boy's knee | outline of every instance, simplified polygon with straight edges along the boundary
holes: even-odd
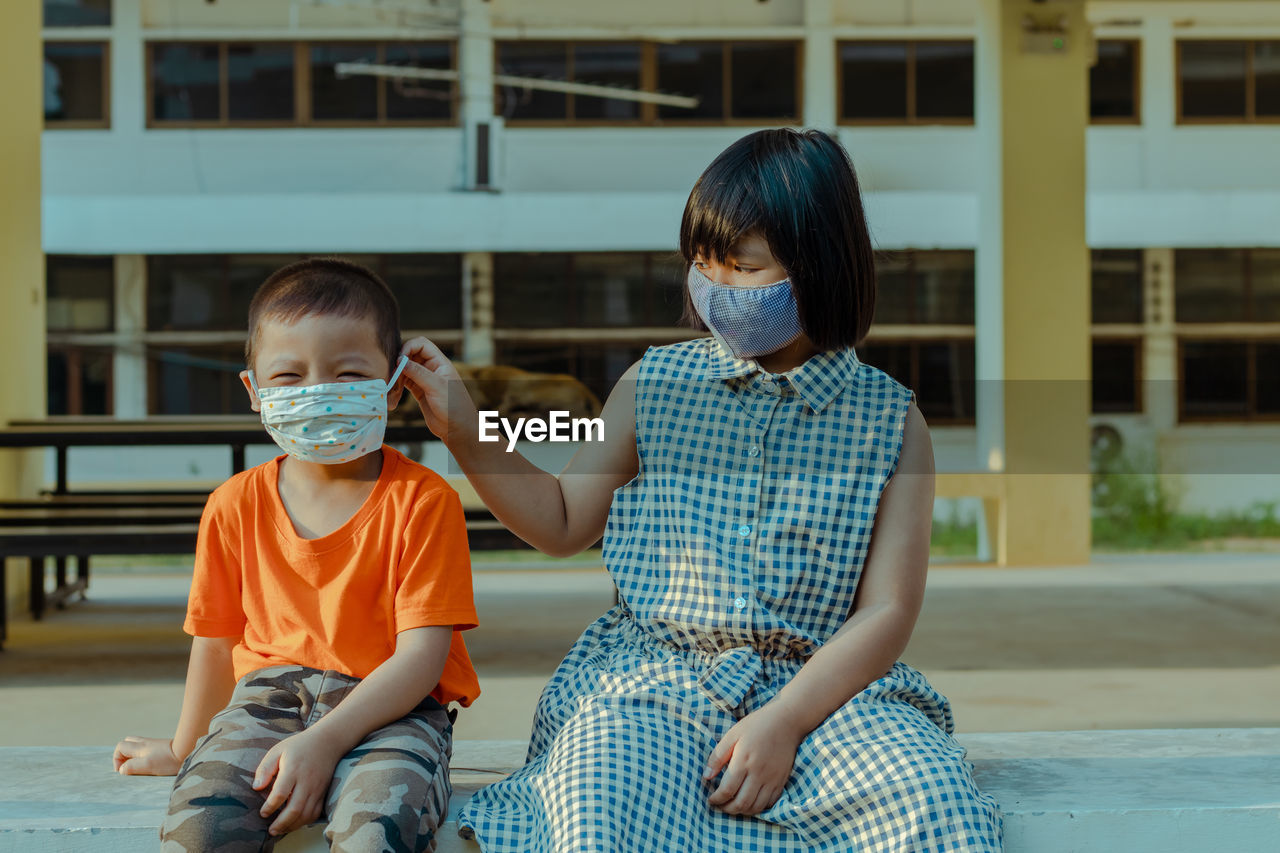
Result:
[[[231,853],[263,850],[270,819],[261,817],[260,810],[264,800],[263,794],[253,790],[249,776],[243,769],[219,762],[203,762],[193,766],[177,780],[170,798],[168,812],[160,830],[163,852],[216,850]]]
[[[429,850],[434,848],[432,840],[446,813],[451,792],[446,763],[429,756],[402,749],[373,749],[361,757],[360,762],[332,789],[326,837],[333,851]]]

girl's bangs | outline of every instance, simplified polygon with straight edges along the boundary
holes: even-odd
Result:
[[[761,225],[763,219],[758,197],[727,181],[709,181],[694,190],[687,204],[681,228],[680,247],[687,264],[700,253],[721,262],[725,260],[737,242],[746,234]]]

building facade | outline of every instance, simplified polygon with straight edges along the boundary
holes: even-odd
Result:
[[[248,298],[270,269],[304,254],[343,254],[379,269],[400,295],[407,333],[426,333],[456,359],[573,373],[602,395],[647,345],[679,340],[681,263],[675,253],[681,210],[697,174],[729,143],[759,126],[811,126],[834,132],[854,158],[880,258],[876,323],[858,355],[913,388],[932,430],[938,471],[985,468],[975,432],[977,328],[990,327],[975,275],[983,171],[978,0],[651,0],[643,4],[539,0],[44,0],[43,244],[47,259],[49,413],[117,416],[247,414],[238,379]],[[1087,2],[1090,51],[1085,237],[1091,252],[1092,425],[1159,459],[1159,470],[1182,480],[1185,509],[1214,511],[1277,498],[1280,393],[1280,2]],[[149,454],[146,462],[86,453],[80,461],[91,480],[137,475],[141,463],[158,479],[222,477],[223,453]],[[529,77],[661,92],[697,99],[685,106],[525,87]],[[344,62],[447,72],[427,80],[341,72]]]

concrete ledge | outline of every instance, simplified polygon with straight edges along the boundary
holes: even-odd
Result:
[[[1066,853],[1070,851],[1188,851],[1260,851],[1280,848],[1280,728],[991,733],[961,735],[980,787],[996,795],[1005,813],[1005,842],[1008,853]],[[158,829],[172,782],[171,778],[121,777],[111,772],[110,747],[0,748],[0,853],[145,851],[157,847]],[[458,741],[453,761],[454,813],[474,791],[516,768],[524,759],[523,741]],[[326,850],[319,825],[288,836],[276,849],[282,853]],[[438,852],[479,850],[478,845],[458,839],[452,821],[440,832]]]

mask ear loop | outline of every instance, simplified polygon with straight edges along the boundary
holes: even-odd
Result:
[[[256,397],[261,400],[259,388],[256,384],[254,372],[251,368],[247,372],[251,387]]]
[[[408,362],[408,358],[407,355],[401,355],[398,361],[396,369],[386,384],[389,391],[393,387],[403,371]]]

